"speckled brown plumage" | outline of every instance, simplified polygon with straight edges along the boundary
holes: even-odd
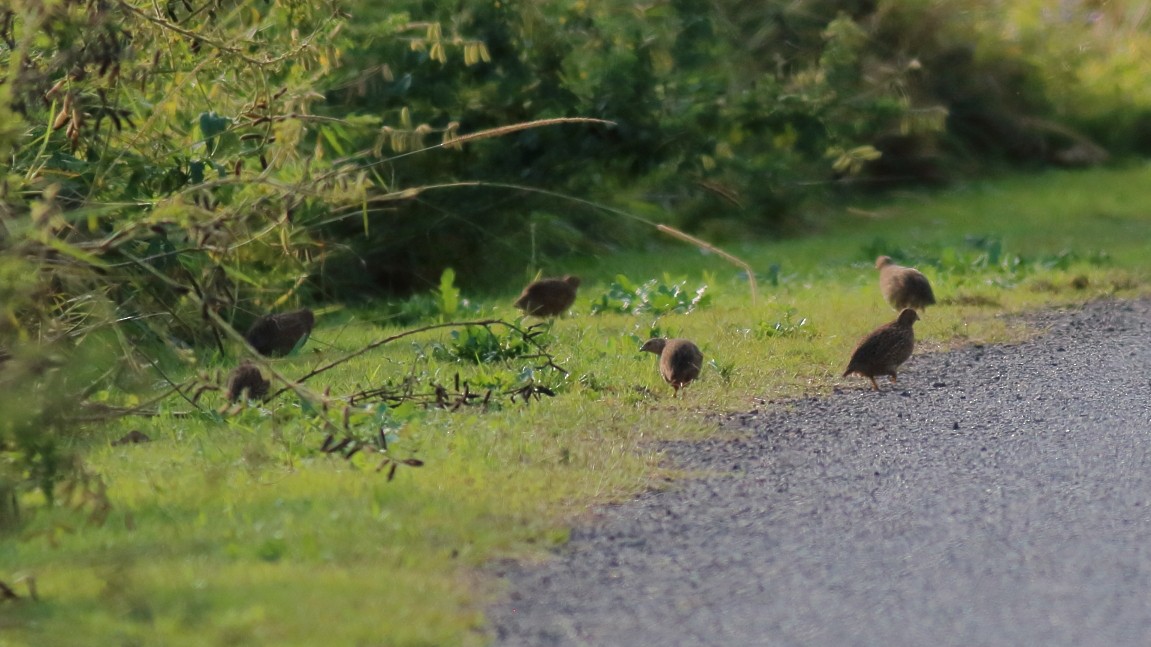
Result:
[[[541,317],[551,317],[565,313],[575,301],[577,290],[581,280],[576,276],[569,275],[562,278],[545,278],[533,282],[526,287],[515,302],[515,307],[521,309],[525,314]]]
[[[703,355],[699,348],[691,341],[684,339],[674,339],[653,338],[644,343],[640,350],[656,354],[659,358],[658,366],[661,375],[674,389],[673,397],[677,396],[680,389],[699,376],[703,363]]]
[[[894,264],[891,258],[887,256],[879,256],[876,261],[876,267],[880,273],[880,287],[885,300],[896,310],[911,308],[921,310],[930,305],[934,305],[936,302],[930,282],[922,273],[915,269]]]
[[[846,377],[854,373],[869,378],[874,389],[880,390],[874,377],[884,375],[890,376],[892,383],[896,382],[896,374],[898,369],[912,354],[914,347],[914,337],[913,324],[920,319],[915,310],[907,308],[902,310],[895,321],[879,327],[862,339],[856,347],[846,370],[842,376]]]
[[[262,355],[284,355],[290,352],[304,339],[310,334],[314,324],[314,314],[309,308],[292,312],[266,315],[256,320],[245,334],[247,342]]]
[[[232,371],[228,378],[227,397],[229,402],[235,402],[246,394],[246,398],[260,400],[267,394],[271,383],[266,380],[259,369],[248,361],[244,361]]]

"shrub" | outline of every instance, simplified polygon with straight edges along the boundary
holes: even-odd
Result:
[[[3,285],[0,350],[12,356],[0,369],[5,419],[0,425],[0,442],[25,485],[39,487],[51,501],[54,486],[75,465],[68,452],[85,419],[112,416],[131,400],[127,394],[152,380],[148,372],[193,353],[202,357],[228,351],[235,329],[283,302],[296,300],[318,250],[308,228],[333,206],[361,199],[363,172],[330,160],[322,153],[325,123],[312,114],[315,84],[339,62],[338,51],[318,43],[334,33],[342,19],[332,3],[244,2],[226,6],[170,3],[158,14],[153,5],[17,0],[0,9],[0,117],[0,149],[5,153],[0,203],[0,271],[16,279]],[[92,394],[111,390],[118,394],[100,410],[82,409]]]

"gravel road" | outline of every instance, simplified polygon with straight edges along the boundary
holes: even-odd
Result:
[[[748,432],[740,439],[670,446],[668,459],[711,474],[603,511],[588,526],[575,529],[570,543],[542,567],[505,566],[509,597],[489,613],[496,646],[844,645],[1084,646],[1151,645],[1151,301],[1111,302],[1036,317],[1048,333],[1023,345],[978,347],[911,358],[898,386],[881,380],[882,393],[865,391],[866,381],[856,377],[840,394],[724,417],[722,426]]]

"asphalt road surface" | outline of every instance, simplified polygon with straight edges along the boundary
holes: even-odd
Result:
[[[712,474],[601,512],[545,565],[506,567],[508,598],[488,613],[496,646],[846,645],[1081,646],[1151,645],[1151,301],[1093,303],[1078,311],[1051,313],[1036,319],[1049,332],[1025,344],[912,357],[896,387],[881,379],[882,393],[866,392],[862,378],[830,398],[799,401],[791,407],[727,416],[722,425],[747,431],[743,438],[668,447],[669,459]]]

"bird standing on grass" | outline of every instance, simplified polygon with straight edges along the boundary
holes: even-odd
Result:
[[[561,278],[543,278],[529,284],[514,303],[515,307],[522,310],[525,314],[540,317],[551,317],[563,314],[571,307],[575,300],[580,281],[578,276],[568,275]]]
[[[659,358],[658,364],[661,375],[675,390],[673,397],[677,396],[680,389],[699,376],[703,362],[703,355],[699,348],[691,341],[684,339],[677,339],[653,338],[645,342],[640,350],[656,354]]]
[[[880,390],[874,377],[884,375],[890,376],[891,382],[895,383],[897,370],[912,354],[914,347],[914,337],[913,324],[920,319],[914,309],[906,308],[901,311],[897,320],[879,327],[862,339],[854,350],[847,368],[842,376],[846,377],[854,373],[869,378],[875,391]]]
[[[930,282],[918,269],[896,265],[889,256],[878,256],[875,266],[880,271],[880,287],[885,300],[896,310],[907,308],[922,310],[936,302]]]
[[[292,312],[265,315],[256,320],[248,330],[245,337],[249,344],[259,353],[266,356],[287,354],[308,337],[314,325],[315,318],[313,312],[307,308]]]
[[[269,390],[270,383],[256,366],[246,360],[233,370],[228,379],[227,390],[227,398],[229,402],[236,402],[246,395],[247,399],[262,400]]]

